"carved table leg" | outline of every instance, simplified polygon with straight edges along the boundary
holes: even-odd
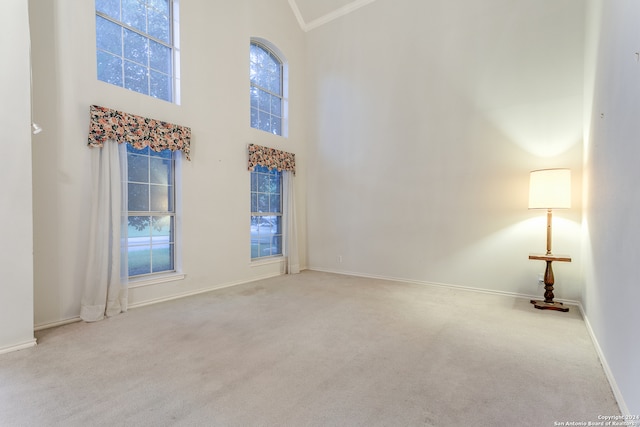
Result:
[[[553,302],[554,296],[553,289],[554,281],[554,277],[552,267],[552,261],[548,260],[544,262],[546,262],[546,267],[544,276],[545,290],[544,296],[545,300],[544,301],[534,300],[530,300],[530,303],[534,304],[535,308],[540,309],[547,309],[560,311],[564,312],[568,312],[570,308],[564,307],[563,302]]]

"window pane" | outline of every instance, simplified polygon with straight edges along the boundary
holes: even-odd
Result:
[[[150,211],[159,212],[173,211],[173,201],[171,196],[172,186],[156,185],[151,185],[151,198]],[[133,210],[130,205],[130,210]]]
[[[151,273],[151,250],[150,246],[129,246],[128,253],[128,264],[129,276],[133,276]]]
[[[269,198],[268,194],[257,193],[257,210],[254,212],[269,212]]]
[[[96,0],[95,3],[96,11],[103,13],[117,20],[120,20],[120,0]]]
[[[174,244],[165,244],[161,245],[154,245],[152,251],[152,255],[153,265],[152,272],[155,273],[166,271],[173,271],[174,267],[173,258],[174,260],[173,251]]]
[[[273,195],[273,193],[270,197],[270,205],[269,212],[280,212],[281,210],[280,197],[279,195]]]
[[[276,96],[271,96],[271,106],[270,110],[271,114],[281,118],[282,115],[282,102],[280,98]]]
[[[146,216],[129,216],[128,221],[128,260],[129,276],[151,273],[150,233],[150,217]]]
[[[172,159],[173,152],[169,149],[165,149],[161,151],[157,151],[151,150],[149,151],[149,155],[152,157],[159,157],[167,159]]]
[[[170,76],[150,69],[150,95],[157,98],[168,101],[172,101],[172,92],[171,81]]]
[[[163,216],[152,216],[152,226],[151,230],[152,236],[152,240],[153,244],[164,243],[168,243],[173,242],[173,217],[169,215]]]
[[[272,132],[277,135],[281,135],[282,134],[281,130],[282,126],[282,121],[279,117],[272,116],[271,119],[271,124]]]
[[[123,81],[122,60],[121,58],[102,51],[97,51],[97,64],[98,80],[122,87],[123,85]]]
[[[257,108],[258,106],[259,94],[259,90],[255,87],[252,86],[250,89],[250,93],[251,107],[253,108]]]
[[[162,14],[168,15],[169,13],[169,0],[148,0],[148,2],[149,6],[159,13],[164,13]]]
[[[150,150],[148,146],[144,147],[145,148],[139,149],[135,148],[134,146],[130,144],[126,144],[127,152],[142,155],[149,155]]]
[[[146,156],[136,155],[128,152],[127,158],[128,176],[128,180],[131,182],[146,183],[149,179],[149,167],[148,163],[149,158]]]
[[[146,184],[138,184],[128,183],[128,203],[129,211],[149,211],[149,186]]]
[[[257,199],[257,194],[253,193],[251,195],[251,212],[257,212],[257,208],[258,204]]]
[[[265,50],[254,44],[250,44],[250,60],[253,65],[254,69],[259,70],[263,67],[267,59],[268,55]]]
[[[251,257],[254,258],[259,256],[259,247],[258,249],[259,241],[259,229],[258,222],[259,216],[251,216],[251,224],[250,228],[251,240]]]
[[[254,128],[260,128],[259,123],[259,114],[257,109],[255,108],[251,108],[251,119],[250,117],[251,127]]]
[[[148,39],[132,31],[124,29],[124,55],[125,59],[147,66],[148,62]]]
[[[271,95],[266,92],[259,90],[258,97],[258,107],[261,111],[268,112],[270,111],[271,99]]]
[[[110,52],[118,56],[122,56],[122,27],[99,16],[96,16],[96,45],[98,49]]]
[[[159,157],[149,157],[150,165],[150,183],[163,184],[168,185],[172,183],[172,162],[170,159],[166,159]]]
[[[145,4],[138,0],[122,0],[123,7],[122,14],[122,19],[124,23],[143,32],[147,33],[146,22],[146,9]]]
[[[148,14],[148,34],[164,42],[168,43],[170,42],[169,25],[168,11],[164,13],[149,7]],[[168,4],[166,5],[168,10]]]
[[[280,174],[274,174],[269,176],[269,191],[278,195],[278,197],[281,191],[280,186],[281,179],[280,178]],[[273,171],[277,172],[276,168]]]
[[[268,89],[269,85],[269,76],[267,72],[265,71],[263,67],[259,67],[256,79],[256,85],[263,89]]]
[[[273,237],[272,242],[271,255],[277,255],[282,254],[282,237],[280,236],[275,236]]]
[[[147,73],[148,68],[133,63],[129,61],[125,61],[124,75],[125,75],[124,87],[128,89],[133,90],[140,93],[149,94]]]
[[[150,216],[128,216],[128,237],[129,245],[146,245],[150,244]]]
[[[254,64],[257,64],[258,60],[258,55],[262,54],[262,49],[261,49],[256,45],[252,43],[251,45],[250,43],[250,61],[252,65],[250,66],[254,67]]]
[[[259,128],[267,132],[271,132],[270,116],[268,112],[259,111],[258,115],[259,117]]]
[[[272,74],[270,73],[268,77],[267,87],[270,92],[277,94],[281,94],[281,82],[280,75],[281,74],[277,73]]]
[[[258,223],[259,227],[259,231],[261,235],[270,238],[277,232],[277,216],[260,216]]]
[[[253,192],[257,191],[258,188],[257,179],[258,174],[254,172],[252,173],[251,174],[250,180],[251,182],[251,191]]]
[[[150,67],[154,69],[162,72],[166,74],[171,74],[171,50],[166,46],[160,44],[154,41],[149,41],[149,51]]]
[[[261,173],[257,173],[256,175],[257,181],[257,191],[267,193],[265,192],[269,192],[270,188],[270,178],[268,174]]]

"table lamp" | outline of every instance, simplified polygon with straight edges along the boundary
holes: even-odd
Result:
[[[535,307],[539,309],[551,309],[565,312],[569,310],[560,302],[553,302],[554,295],[553,290],[554,278],[551,263],[555,261],[571,262],[571,257],[552,255],[552,209],[567,209],[571,207],[571,171],[567,169],[544,169],[532,171],[530,175],[529,200],[529,209],[547,209],[547,215],[546,254],[529,254],[529,259],[546,261],[546,266],[544,278],[545,288],[545,301],[531,300]]]

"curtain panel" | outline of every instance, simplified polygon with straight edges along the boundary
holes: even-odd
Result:
[[[148,146],[153,150],[157,152],[167,149],[174,151],[181,150],[190,161],[190,150],[191,128],[123,112],[100,106],[92,105],[90,109],[90,124],[88,144],[93,147],[102,147],[106,141],[113,140],[119,143],[128,143],[137,149],[143,149]]]
[[[295,154],[275,149],[254,144],[249,144],[248,149],[249,156],[248,163],[248,170],[253,171],[256,165],[263,166],[268,168],[269,170],[276,169],[280,172],[285,171],[291,171],[295,176]]]
[[[105,148],[91,151],[92,164],[91,223],[88,238],[88,255],[85,273],[85,280],[81,303],[80,318],[89,323],[127,311],[128,300],[127,283],[128,278],[127,257],[121,246],[127,231],[127,151],[124,145],[109,141]]]
[[[284,244],[284,253],[286,257],[286,274],[296,274],[300,272],[297,231],[295,194],[294,177],[293,172],[286,170],[283,174],[283,185],[284,189],[283,196],[283,215],[285,235]]]

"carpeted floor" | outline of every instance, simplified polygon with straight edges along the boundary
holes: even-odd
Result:
[[[125,314],[94,324],[77,323],[37,333],[38,347],[0,356],[0,426],[498,426],[553,426],[557,423],[598,421],[598,416],[620,413],[577,307],[566,313],[535,310],[527,300],[435,287],[304,271],[300,275],[278,277],[129,311]]]

